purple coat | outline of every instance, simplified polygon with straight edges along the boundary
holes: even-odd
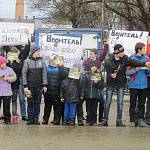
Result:
[[[101,66],[101,63],[98,57],[97,57],[95,61],[93,61],[89,58],[86,59],[83,64],[84,68],[84,71],[90,71],[91,66],[93,66],[93,65],[97,67],[98,68],[102,67]]]
[[[1,69],[0,67],[0,96],[11,96],[12,94],[11,83],[15,81],[16,79],[16,75],[12,68],[8,67],[4,68],[6,69]],[[7,81],[2,80],[3,77],[9,77],[7,80]]]
[[[105,48],[101,50],[101,52],[100,56],[97,57],[95,61],[93,61],[89,58],[86,59],[83,64],[84,70],[85,71],[90,71],[91,65],[93,66],[94,65],[98,68],[102,67],[101,66],[101,64],[104,60],[108,52],[108,44],[105,44],[104,47]]]

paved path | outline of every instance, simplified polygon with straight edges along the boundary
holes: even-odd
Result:
[[[128,116],[128,103],[125,103],[124,112],[124,116],[125,122],[128,127],[124,128],[116,128],[115,125],[116,107],[116,103],[112,103],[112,108],[110,114],[111,118],[110,119],[110,123],[108,128],[95,126],[91,127],[86,126],[82,127],[74,126],[76,127],[70,127],[54,126],[50,124],[47,126],[42,125],[40,126],[26,126],[25,122],[20,121],[19,125],[15,125],[7,126],[0,123],[0,150],[150,150],[150,128],[139,128],[129,127]],[[43,111],[43,104],[42,109]]]

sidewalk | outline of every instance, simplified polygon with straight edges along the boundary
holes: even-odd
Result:
[[[116,109],[116,103],[113,101],[110,114],[110,127],[101,127],[95,126],[91,127],[87,126],[81,127],[76,126],[74,127],[54,126],[50,124],[46,126],[42,125],[38,126],[28,126],[22,121],[17,125],[8,126],[0,124],[0,150],[57,150],[150,150],[150,144],[149,140],[150,130],[149,128],[133,128],[135,127],[117,128],[115,127]],[[124,111],[124,115],[125,123],[129,125],[128,118],[129,120],[128,113],[128,103],[125,103]],[[43,112],[43,103],[41,106]],[[42,120],[42,115],[41,118]]]

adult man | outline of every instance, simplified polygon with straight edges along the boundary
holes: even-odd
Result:
[[[105,67],[107,74],[107,83],[106,96],[106,100],[104,112],[104,120],[102,124],[104,126],[108,126],[108,119],[110,107],[114,90],[116,90],[117,94],[117,113],[116,126],[119,127],[125,127],[125,126],[122,121],[123,102],[124,91],[124,87],[126,83],[126,69],[128,65],[140,67],[138,66],[148,66],[150,69],[150,63],[142,62],[129,58],[128,56],[124,54],[124,47],[120,44],[116,44],[114,47],[114,53],[110,55],[110,57],[105,59]]]
[[[28,59],[24,62],[22,73],[24,89],[25,94],[29,94],[30,95],[27,99],[28,103],[27,114],[28,112],[28,120],[27,125],[33,125],[31,124],[40,125],[39,120],[40,106],[42,93],[42,89],[45,93],[47,90],[47,70],[46,65],[42,58],[41,57],[41,52],[39,47],[35,46],[32,50],[32,52]]]
[[[86,59],[83,64],[84,71],[85,71],[89,72],[91,68],[91,66],[97,66],[95,67],[100,68],[101,64],[101,63],[98,57],[97,58],[97,53],[96,49],[92,49],[89,53],[89,58]]]
[[[23,83],[22,76],[20,76],[20,80],[19,91],[19,99],[20,107],[20,111],[22,118],[22,120],[27,121],[28,119],[26,109],[27,111],[27,106],[25,98],[24,89]],[[22,73],[22,70],[24,62],[28,56],[30,51],[30,42],[26,45],[25,46],[22,50],[21,48],[18,58],[20,60],[19,63],[19,67]]]

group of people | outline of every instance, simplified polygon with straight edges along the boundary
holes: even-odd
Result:
[[[28,58],[20,65],[19,61],[15,60],[10,66],[6,66],[6,58],[0,56],[0,101],[3,102],[3,106],[4,124],[11,124],[11,118],[10,105],[12,99],[12,116],[17,115],[17,94],[21,92],[19,98],[25,95],[27,98],[27,114],[22,115],[22,120],[27,120],[26,125],[40,125],[39,117],[40,111],[40,107],[42,95],[44,96],[44,111],[42,123],[44,125],[48,125],[53,106],[54,116],[52,121],[53,125],[69,125],[74,126],[77,118],[77,124],[80,126],[87,125],[91,126],[95,125],[108,126],[109,112],[112,100],[113,92],[116,91],[117,95],[117,108],[116,127],[126,127],[122,120],[123,104],[124,89],[127,80],[126,77],[129,76],[128,86],[130,89],[130,109],[129,107],[130,122],[137,127],[149,127],[149,122],[145,122],[145,105],[148,92],[148,80],[150,73],[150,62],[149,58],[145,53],[145,46],[142,42],[135,45],[135,54],[130,57],[124,54],[124,47],[118,43],[114,47],[114,52],[105,58],[104,65],[107,75],[106,82],[105,84],[101,67],[103,62],[97,56],[97,51],[93,48],[89,53],[89,57],[83,63],[83,70],[78,78],[74,78],[71,74],[72,70],[81,72],[81,68],[76,68],[76,67],[69,69],[65,67],[54,58],[58,56],[50,56],[47,65],[41,55],[41,51],[39,47],[35,46],[32,50]],[[84,118],[83,104],[85,100],[86,106],[86,118]],[[104,92],[104,88],[106,88],[106,98]],[[97,116],[97,110],[99,111]],[[149,99],[147,101],[148,104]]]

